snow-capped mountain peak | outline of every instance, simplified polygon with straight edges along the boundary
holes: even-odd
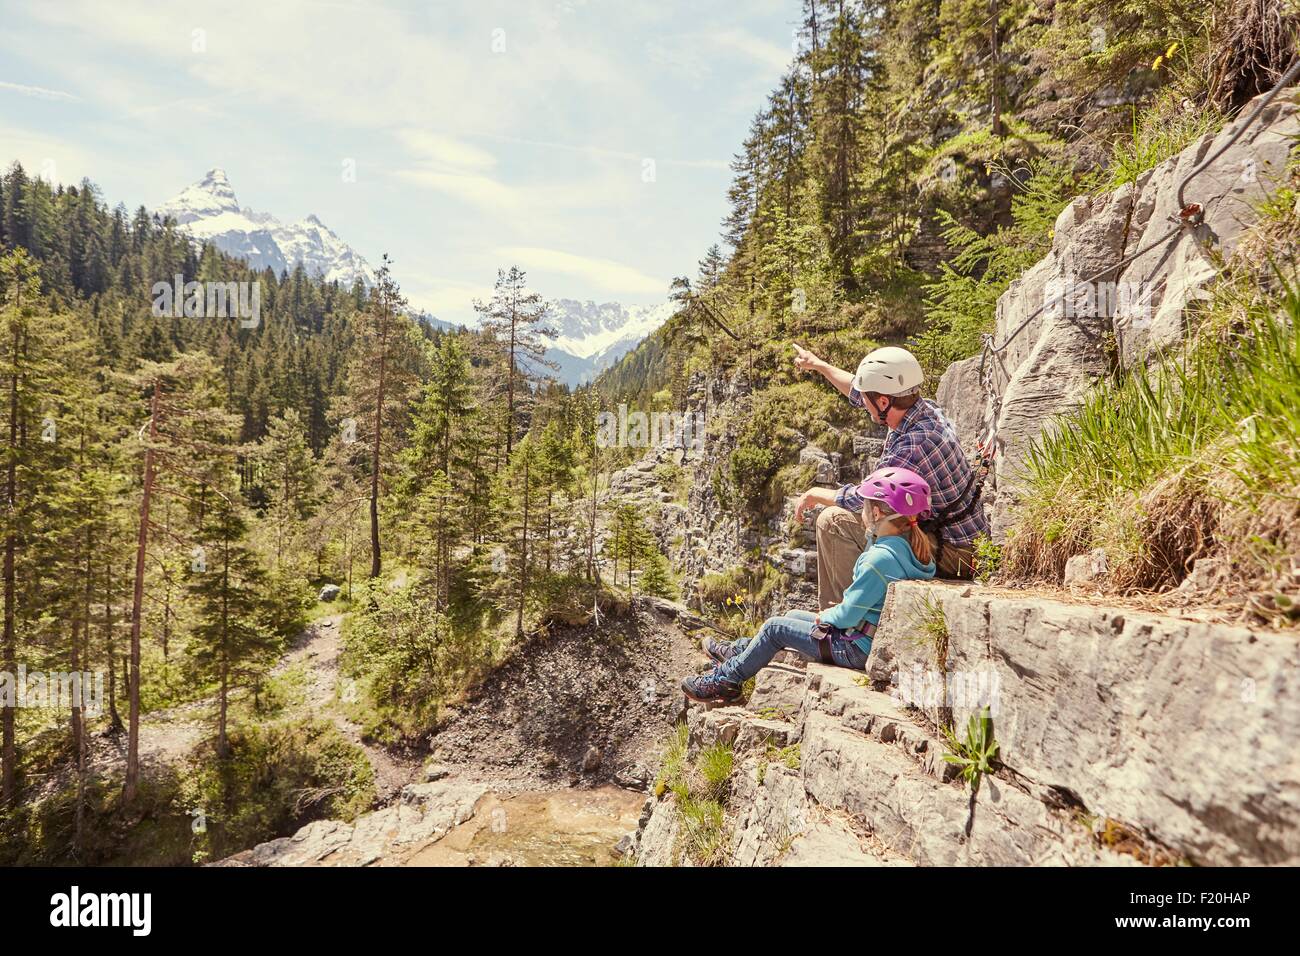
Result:
[[[359,278],[367,284],[373,282],[373,272],[363,257],[344,242],[314,214],[287,226],[273,215],[241,207],[224,169],[212,168],[201,179],[158,208],[158,215],[170,217],[197,242],[211,242],[224,252],[244,258],[256,269],[270,267],[277,273],[293,269],[300,261],[309,273],[349,286]]]
[[[670,301],[651,306],[626,306],[616,302],[600,303],[561,298],[551,301],[547,323],[560,334],[548,348],[548,356],[560,364],[559,377],[570,384],[579,384],[591,380],[601,371],[609,367],[662,325],[674,312],[676,305]]]
[[[210,218],[227,213],[240,213],[240,206],[224,170],[214,167],[199,181],[187,187],[164,207],[180,226],[202,219]]]

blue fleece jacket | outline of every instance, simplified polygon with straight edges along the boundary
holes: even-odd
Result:
[[[844,630],[849,630],[864,623],[878,624],[888,585],[892,581],[914,579],[932,579],[937,571],[934,561],[921,565],[907,540],[903,535],[890,535],[877,538],[874,544],[863,552],[855,563],[853,581],[846,590],[840,603],[821,611],[819,616],[821,621]],[[869,639],[855,642],[867,653],[871,647]]]

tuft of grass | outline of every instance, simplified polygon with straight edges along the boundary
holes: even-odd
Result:
[[[654,787],[657,799],[672,792],[679,825],[678,836],[673,852],[674,859],[680,861],[683,855],[696,865],[708,866],[725,864],[727,837],[723,805],[734,766],[734,753],[728,745],[715,744],[700,750],[692,761],[689,754],[689,732],[686,724],[678,724],[668,741]]]
[[[683,782],[688,765],[687,757],[689,732],[687,725],[682,723],[675,726],[666,746],[664,755],[654,785],[653,792],[657,798],[661,797],[667,792],[674,789],[674,785]]]
[[[721,865],[725,860],[726,830],[722,805],[716,800],[689,797],[678,801],[677,808],[681,825],[677,850],[699,866]]]
[[[692,795],[713,799],[718,799],[724,795],[734,764],[734,754],[729,746],[722,744],[715,744],[701,750],[695,761],[694,768],[699,780],[698,784],[691,787]]]
[[[990,537],[984,533],[975,538],[973,552],[974,575],[976,582],[986,586],[999,572],[1002,562],[1002,547],[993,543]]]
[[[945,668],[947,656],[949,631],[944,607],[941,601],[931,594],[926,594],[909,622],[909,626],[904,633],[906,639],[918,646],[930,649],[933,661],[941,670]]]
[[[958,738],[954,731],[947,727],[942,728],[951,750],[944,755],[944,761],[960,767],[959,777],[971,787],[973,794],[978,792],[982,776],[993,771],[999,747],[994,735],[993,722],[987,706],[979,714],[970,716],[965,738]]]
[[[756,773],[756,778],[759,784],[764,783],[767,767],[774,763],[779,763],[790,769],[795,770],[799,769],[801,762],[801,745],[797,743],[779,749],[769,741],[766,746],[764,754],[759,758]]]
[[[1223,118],[1216,110],[1199,107],[1191,111],[1183,107],[1184,97],[1176,90],[1168,90],[1145,109],[1132,111],[1130,135],[1119,139],[1113,147],[1109,171],[1110,183],[1104,188],[1113,190],[1127,183],[1134,183],[1146,172],[1180,153],[1189,145],[1207,133],[1217,130],[1223,124]]]

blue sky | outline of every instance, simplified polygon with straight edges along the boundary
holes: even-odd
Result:
[[[751,120],[791,60],[798,0],[632,2],[628,0],[400,3],[299,0],[205,3],[74,0],[37,4],[0,0],[0,163],[20,159],[32,172],[50,171],[63,183],[90,176],[111,204],[157,206],[216,165],[225,169],[242,204],[289,221],[314,213],[374,264],[386,250],[411,301],[450,320],[469,320],[473,296],[487,296],[498,267],[518,263],[543,295],[649,304],[664,300],[670,277],[688,272],[719,232],[731,159]],[[348,160],[356,170],[354,183],[343,175]]]

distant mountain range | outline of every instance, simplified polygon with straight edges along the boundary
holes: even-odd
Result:
[[[277,274],[293,269],[300,261],[310,274],[350,287],[358,278],[368,285],[374,280],[373,270],[362,256],[343,241],[314,215],[287,225],[268,213],[260,213],[240,205],[224,170],[214,167],[202,178],[156,210],[159,215],[171,217],[181,229],[197,240],[210,242],[223,252],[246,259],[256,269],[271,267]]]
[[[160,215],[170,217],[197,242],[210,242],[225,253],[246,259],[254,268],[272,268],[278,275],[301,262],[310,274],[350,287],[358,279],[369,286],[375,274],[364,258],[313,215],[287,225],[269,213],[257,212],[240,204],[224,170],[213,167],[204,177],[155,210]],[[636,306],[561,298],[550,301],[548,323],[560,336],[548,350],[548,358],[560,366],[554,373],[559,380],[573,386],[589,382],[633,348],[671,316],[675,307],[670,301],[653,306]],[[427,314],[420,317],[436,327],[457,327]]]
[[[671,317],[676,306],[671,301],[652,306],[625,306],[616,302],[598,303],[561,298],[551,301],[547,323],[560,334],[548,351],[548,358],[561,366],[554,374],[562,381],[572,385],[584,384],[612,365]]]

